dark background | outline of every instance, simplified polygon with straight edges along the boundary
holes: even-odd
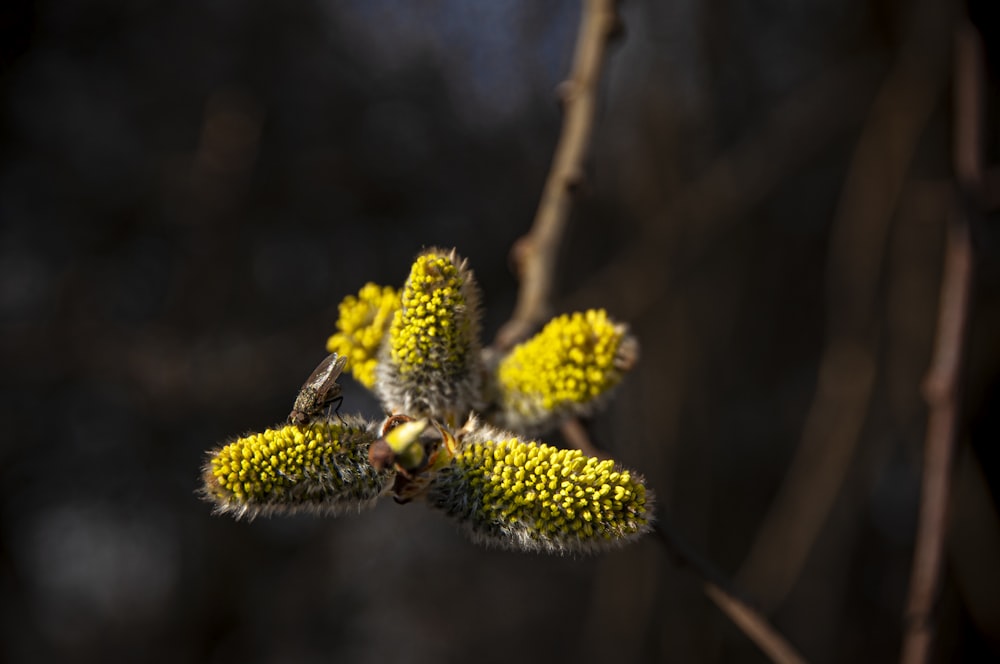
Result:
[[[751,662],[765,659],[703,595],[696,579],[672,564],[653,538],[606,555],[578,560],[483,550],[465,541],[444,518],[421,505],[385,503],[359,516],[231,521],[194,497],[206,448],[280,421],[323,351],[340,299],[369,281],[399,286],[423,246],[454,246],[470,260],[483,288],[487,341],[511,312],[517,292],[508,250],[530,226],[561,124],[553,89],[568,71],[579,17],[579,3],[513,0],[221,2],[6,2],[0,12],[0,367],[0,659],[12,662]],[[558,263],[556,311],[602,306],[634,327],[644,356],[608,411],[588,423],[595,440],[622,462],[644,473],[674,527],[753,596],[811,662],[890,661],[898,656],[917,511],[926,408],[920,392],[934,337],[945,223],[952,208],[952,37],[959,6],[941,0],[623,2],[625,37],[612,48],[601,85],[591,156]],[[1000,549],[995,502],[1000,361],[995,185],[992,207],[973,221],[979,257],[945,583],[939,607],[938,661],[975,661],[1000,653]],[[831,508],[800,525],[766,530],[774,504],[809,510],[828,498]],[[998,160],[996,79],[989,80],[986,162]],[[347,377],[344,408],[377,417],[378,404]],[[781,492],[789,468],[804,493]],[[791,552],[805,546],[802,567],[789,575]],[[801,449],[821,450],[811,463],[792,464]],[[972,10],[991,26],[987,0]]]

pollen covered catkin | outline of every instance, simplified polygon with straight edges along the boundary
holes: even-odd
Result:
[[[343,420],[319,421],[306,425],[288,425],[241,437],[211,452],[203,471],[203,497],[215,504],[217,513],[228,513],[239,519],[279,513],[286,514],[305,511],[321,514],[335,514],[369,507],[388,489],[393,473],[388,469],[379,473],[368,461],[368,447],[377,437],[368,423],[350,415]]]
[[[638,475],[617,466],[614,461],[588,457],[578,450],[560,449],[547,445],[499,436],[493,439],[465,443],[448,466],[441,468],[430,484],[427,494],[428,503],[452,516],[475,542],[502,548],[554,553],[590,553],[612,548],[633,540],[649,531],[652,525],[653,497]]]
[[[452,423],[462,420],[473,410],[482,407],[482,371],[479,335],[479,293],[473,274],[455,252],[430,249],[416,258],[402,292],[400,308],[395,312],[376,369],[375,390],[387,412],[405,413],[413,417],[429,416]]]
[[[612,320],[604,310],[597,309],[559,316],[548,323],[538,334],[516,347],[500,361],[496,371],[496,390],[500,407],[496,418],[499,425],[516,431],[533,432],[554,426],[568,417],[588,415],[605,401],[624,376],[636,363],[638,356],[638,342],[629,334],[625,325]]]
[[[390,287],[381,287],[373,283],[368,283],[355,295],[349,295],[339,304],[339,315],[336,325],[338,331],[327,339],[327,352],[336,352],[349,358],[349,369],[356,380],[367,388],[372,388],[375,383],[375,371],[378,361],[378,354],[394,314],[400,307],[400,293]]]

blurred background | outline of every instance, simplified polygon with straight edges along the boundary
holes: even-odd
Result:
[[[530,227],[561,125],[554,89],[569,71],[580,2],[423,0],[134,2],[14,0],[0,10],[0,415],[0,660],[11,662],[716,662],[763,662],[766,658],[703,596],[698,580],[672,563],[654,538],[593,558],[560,558],[481,550],[423,505],[386,503],[357,516],[232,521],[195,498],[205,449],[283,420],[304,378],[324,355],[340,299],[369,281],[399,286],[422,247],[452,246],[469,259],[483,289],[487,341],[509,316],[517,296],[509,249]],[[644,354],[609,409],[586,424],[599,446],[647,477],[671,526],[738,583],[811,662],[883,662],[898,658],[918,505],[927,410],[920,390],[934,340],[946,222],[955,209],[952,160],[954,28],[965,9],[996,37],[988,0],[967,7],[940,0],[669,0],[628,0],[620,6],[626,33],[608,53],[586,178],[559,258],[556,311],[602,306],[635,329]],[[978,255],[960,433],[935,661],[978,661],[1000,656],[1000,536],[996,510],[1000,417],[1000,287],[997,172],[972,226]],[[996,61],[987,71],[984,161],[999,163]],[[345,411],[378,416],[375,400],[345,376]]]

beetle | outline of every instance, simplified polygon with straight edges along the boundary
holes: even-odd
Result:
[[[336,403],[335,412],[339,415],[339,409],[343,399],[340,386],[337,380],[347,363],[347,358],[336,353],[331,353],[314,369],[301,388],[293,404],[293,408],[288,417],[288,424],[304,425],[320,413],[323,409]]]

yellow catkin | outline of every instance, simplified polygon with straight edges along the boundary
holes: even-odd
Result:
[[[624,348],[634,352],[636,344],[628,334],[626,327],[611,320],[604,310],[589,310],[560,316],[552,320],[534,337],[514,348],[500,363],[497,370],[497,384],[502,408],[501,423],[520,430],[530,430],[540,425],[566,416],[587,414],[592,406],[618,384],[631,363],[620,361]]]
[[[464,364],[464,356],[469,350],[469,338],[461,317],[466,306],[459,269],[448,255],[426,254],[417,258],[412,267],[410,275],[402,295],[402,307],[394,316],[390,329],[390,345],[392,359],[402,374],[427,368],[440,370]]]
[[[406,413],[415,417],[431,416],[443,421],[455,421],[482,404],[482,375],[479,340],[478,290],[472,273],[454,251],[431,249],[416,257],[401,295],[401,306],[394,314],[376,372],[375,390],[387,411]]]
[[[559,449],[548,445],[508,438],[467,443],[430,484],[428,501],[458,520],[474,540],[506,548],[560,553],[597,551],[624,543],[649,531],[652,520],[652,496],[639,476],[616,466],[614,461],[588,457],[578,450]]]
[[[384,492],[392,475],[388,472],[377,472],[368,462],[368,447],[376,437],[367,422],[349,416],[343,423],[339,420],[315,422],[308,425],[288,425],[241,437],[211,452],[204,468],[202,496],[216,504],[216,512],[233,514],[236,518],[253,518],[259,514],[303,512],[334,513],[368,507]]]
[[[395,289],[368,283],[354,296],[347,296],[340,304],[336,333],[327,339],[327,350],[349,357],[348,367],[355,379],[370,389],[375,384],[375,373],[379,350],[394,315],[400,308],[400,295]]]

